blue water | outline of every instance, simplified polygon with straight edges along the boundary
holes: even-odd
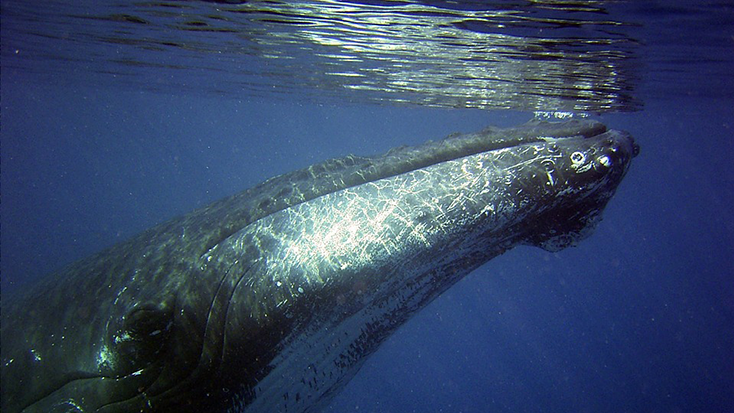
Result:
[[[642,110],[628,113],[605,113],[597,118],[614,128],[631,131],[642,148],[593,236],[574,248],[552,253],[529,247],[518,247],[472,273],[413,318],[383,345],[325,411],[330,412],[734,412],[734,89],[730,78],[720,72],[721,61],[729,62],[734,45],[730,24],[699,36],[719,38],[724,47],[707,49],[704,41],[698,54],[711,58],[697,60],[702,76],[690,60],[677,67],[671,59],[650,59],[636,92]],[[291,99],[286,96],[248,96],[220,98],[213,95],[156,93],[106,84],[54,84],[18,70],[2,70],[2,162],[2,284],[4,296],[65,265],[125,239],[148,227],[249,187],[269,177],[336,156],[381,153],[392,147],[437,139],[456,131],[471,132],[489,125],[512,126],[533,118],[532,112],[439,108]],[[643,76],[658,68],[665,76]]]

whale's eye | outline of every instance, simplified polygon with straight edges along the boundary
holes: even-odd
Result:
[[[155,361],[167,342],[172,323],[172,315],[167,306],[143,305],[131,310],[121,319],[117,329],[112,331],[109,349],[112,353],[108,362],[117,375],[123,375],[130,374],[147,366]]]

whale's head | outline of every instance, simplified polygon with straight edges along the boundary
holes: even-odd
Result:
[[[607,203],[613,196],[618,185],[626,173],[631,161],[639,152],[639,147],[628,133],[616,130],[609,130],[602,133],[585,136],[558,138],[549,137],[542,143],[530,145],[542,154],[536,163],[537,175],[534,179],[527,180],[528,185],[518,185],[519,190],[529,190],[537,195],[536,202],[542,205],[545,211],[541,210],[535,216],[524,223],[529,229],[525,243],[538,246],[549,251],[556,251],[575,244],[590,235],[598,222]]]
[[[517,244],[529,244],[553,251],[572,245],[590,234],[639,149],[630,136],[591,120],[559,123],[532,122],[515,129],[489,129],[474,134],[458,135],[412,148],[402,147],[376,157],[348,157],[329,161],[266,181],[250,190],[150,230],[136,238],[72,266],[3,309],[2,407],[9,412],[120,412],[279,411],[305,412],[326,401],[355,373],[364,359],[402,322],[472,269]]]

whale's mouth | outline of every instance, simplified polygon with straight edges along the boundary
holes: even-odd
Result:
[[[505,129],[490,127],[476,133],[462,134],[454,134],[437,141],[429,141],[413,147],[405,146],[394,148],[384,154],[366,157],[349,156],[325,161],[303,170],[280,176],[267,181],[270,185],[280,178],[297,178],[307,171],[309,180],[338,182],[333,190],[317,194],[321,196],[327,193],[425,168],[432,165],[486,152],[514,147],[552,139],[577,138],[590,138],[605,133],[608,127],[597,121],[580,119],[563,122],[531,121],[518,127]]]
[[[480,153],[544,141],[548,139],[588,138],[600,135],[607,131],[607,127],[599,122],[586,119],[573,119],[563,122],[531,121],[518,127],[504,129],[491,127],[475,133],[451,135],[442,140],[432,141],[413,147],[404,146],[392,149],[385,154],[365,157],[352,155],[328,160],[306,168],[274,177],[242,193],[223,200],[204,209],[193,212],[190,216],[210,227],[200,232],[207,238],[202,240],[203,248],[200,253],[202,257],[222,241],[251,223],[279,211],[333,192],[424,168],[436,164]]]
[[[370,158],[385,164],[395,163],[395,173],[377,177],[379,179],[427,167],[431,165],[480,153],[509,148],[526,144],[544,141],[549,138],[553,139],[576,138],[588,138],[600,135],[607,131],[607,127],[602,123],[591,120],[572,120],[564,122],[551,122],[534,120],[518,127],[505,129],[492,127],[486,128],[479,132],[467,134],[455,134],[439,141],[430,141],[414,147],[402,147],[394,149],[382,156]]]
[[[118,376],[101,374],[97,372],[77,371],[68,373],[58,382],[53,386],[38,392],[33,398],[26,401],[21,410],[26,411],[63,411],[74,412],[91,411],[90,408],[97,410],[125,404],[132,401],[139,397],[140,391],[135,389],[145,389],[157,378],[158,369],[146,369],[134,373]],[[77,400],[78,394],[83,394],[81,401]],[[124,388],[128,391],[119,391]]]

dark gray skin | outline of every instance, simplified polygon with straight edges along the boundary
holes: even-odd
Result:
[[[2,412],[314,412],[328,403],[386,338],[415,313],[473,269],[516,245],[528,243],[556,252],[589,235],[639,149],[627,133],[608,130],[599,122],[574,120],[562,123],[533,122],[511,129],[490,128],[475,134],[453,136],[413,148],[398,148],[378,157],[348,157],[329,161],[271,179],[251,189],[161,225],[50,276],[25,293],[2,302]]]

